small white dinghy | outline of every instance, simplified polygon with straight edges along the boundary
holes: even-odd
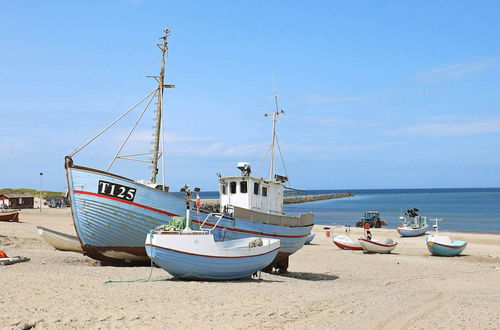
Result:
[[[333,243],[338,247],[341,249],[346,250],[363,250],[363,249],[359,243],[358,240],[353,240],[349,235],[351,230],[350,226],[344,226],[346,234],[347,235],[334,235],[333,238]]]
[[[342,235],[337,235],[333,237],[333,243],[338,247],[341,249],[346,250],[363,250],[363,248],[360,244],[358,240],[354,240],[348,236]]]
[[[44,227],[40,226],[37,226],[38,233],[42,237],[44,241],[58,250],[65,251],[70,251],[83,253],[80,242],[77,236],[73,236]]]
[[[396,248],[396,247],[398,243],[389,238],[384,241],[377,240],[375,239],[359,238],[358,240],[363,249],[367,252],[374,253],[389,253]]]

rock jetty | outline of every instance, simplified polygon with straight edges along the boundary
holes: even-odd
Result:
[[[315,201],[340,198],[355,196],[349,192],[342,192],[340,193],[314,194],[306,195],[284,196],[284,204],[289,204],[310,202]],[[213,212],[219,212],[220,208],[219,199],[203,199],[201,203],[201,208],[208,211]]]
[[[284,204],[288,204],[301,203],[323,200],[341,198],[354,196],[352,193],[348,192],[344,192],[340,193],[336,193],[318,194],[307,195],[285,196],[284,199]]]

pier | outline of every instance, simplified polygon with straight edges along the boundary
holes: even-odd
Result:
[[[284,204],[288,204],[303,203],[317,201],[321,200],[334,199],[355,196],[349,192],[342,192],[340,193],[314,194],[307,195],[303,195],[285,196],[284,199]],[[213,212],[219,212],[220,208],[219,199],[203,199],[201,202],[201,208]]]

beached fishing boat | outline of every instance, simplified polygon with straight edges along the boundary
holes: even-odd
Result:
[[[280,245],[278,239],[271,239],[251,237],[215,242],[214,235],[204,231],[191,231],[187,232],[178,231],[174,232],[155,232],[147,236],[146,249],[148,255],[154,263],[162,268],[175,277],[183,279],[228,280],[248,277],[267,266],[276,258]]]
[[[83,251],[81,247],[81,244],[77,236],[70,235],[47,228],[41,226],[37,226],[38,233],[46,243],[54,247],[55,249],[63,251],[69,251],[78,252],[82,253]]]
[[[334,235],[333,238],[333,242],[335,245],[341,249],[346,250],[363,250],[363,249],[358,240],[353,240],[349,235],[351,230],[350,226],[346,226],[344,227],[345,229],[346,235]]]
[[[144,245],[144,236],[159,225],[168,223],[171,217],[183,214],[187,204],[181,196],[169,192],[165,184],[164,165],[162,134],[163,120],[163,89],[174,85],[164,85],[165,59],[169,30],[165,30],[165,34],[161,39],[162,63],[157,87],[139,102],[91,139],[66,157],[65,164],[74,224],[85,254],[95,259],[110,262],[143,262],[149,260]],[[219,235],[223,231],[227,239],[234,239],[258,236],[264,238],[276,238],[281,240],[281,246],[276,258],[270,266],[286,271],[288,264],[288,256],[303,246],[313,226],[313,215],[309,213],[294,217],[284,216],[282,208],[285,177],[274,175],[274,154],[276,117],[283,111],[277,111],[272,114],[273,118],[272,168],[269,180],[244,176],[220,178],[221,189],[227,189],[221,195],[221,213],[212,213],[202,210],[192,216],[192,224],[200,226],[204,221],[206,226],[215,228],[214,234]],[[74,164],[73,157],[84,148],[138,106],[145,103],[143,114],[155,98],[157,103],[153,147],[152,153],[129,155],[120,155],[126,141],[122,145],[106,170],[101,170]],[[109,172],[116,159],[138,160],[135,156],[151,154],[151,180],[137,182],[124,176]],[[157,182],[158,164],[162,164],[163,179],[161,184]],[[129,135],[133,132],[135,124]]]
[[[404,216],[402,215],[400,216],[401,224],[397,229],[401,236],[406,237],[412,237],[422,235],[428,231],[429,227],[427,223],[427,217],[418,215],[418,209],[414,208],[406,211]]]
[[[145,245],[148,256],[159,266],[175,277],[184,279],[219,280],[238,279],[248,277],[267,266],[276,258],[281,242],[277,239],[249,237],[239,239],[216,241],[212,230],[191,230],[190,225],[190,215],[187,211],[185,230],[156,230],[147,235]]]
[[[432,255],[441,256],[456,256],[463,252],[467,245],[467,242],[459,240],[451,240],[449,236],[439,235],[438,228],[438,221],[442,221],[442,219],[435,218],[436,225],[434,225],[435,233],[430,235],[426,238],[426,245],[429,251]]]
[[[19,216],[20,210],[2,209],[0,211],[0,221],[14,222],[18,222],[19,220]]]
[[[342,235],[337,235],[333,237],[333,243],[341,249],[348,250],[363,250],[362,246],[360,244],[357,240],[354,240],[348,236]]]
[[[377,240],[375,239],[359,238],[358,240],[363,249],[367,252],[374,253],[383,253],[381,254],[389,253],[396,248],[396,247],[398,243],[393,241],[392,239],[387,239],[384,241]]]

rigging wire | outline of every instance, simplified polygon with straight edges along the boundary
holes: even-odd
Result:
[[[110,172],[109,171],[116,160],[118,156],[129,139],[131,135],[137,126],[139,122],[142,118],[157,93],[155,92],[151,97],[149,101],[146,105],[134,124],[128,135],[113,158],[106,171]]]
[[[278,138],[276,135],[276,140],[282,163],[287,179],[289,178],[285,164],[284,160],[280,146],[278,139]],[[290,188],[290,182],[288,179],[288,185]]]
[[[75,155],[83,149],[110,128],[127,115],[138,106],[142,103],[153,94],[156,93],[157,89],[156,87],[154,90],[147,95],[132,107],[116,119],[113,122],[103,129],[92,138],[81,146],[76,148],[73,152],[68,155],[69,157],[73,157]]]
[[[150,69],[152,66],[157,60],[157,55],[155,55],[152,59],[151,61],[146,67],[140,77],[139,75],[135,81],[131,83],[130,87],[126,91],[125,93],[111,109],[105,116],[103,116],[99,123],[95,126],[99,127],[103,125],[115,112],[118,108],[132,93],[137,87],[139,83]],[[84,141],[89,140],[93,133],[89,133],[84,140]]]
[[[255,171],[255,173],[258,173],[258,171],[263,162],[266,158],[272,146],[273,145],[270,145],[267,150],[260,162]]]

